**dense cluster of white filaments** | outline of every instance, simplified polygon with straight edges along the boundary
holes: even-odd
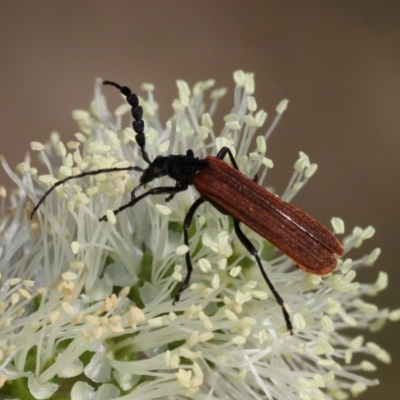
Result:
[[[344,256],[331,276],[321,278],[296,269],[291,260],[248,229],[243,229],[263,256],[264,267],[284,300],[293,322],[295,335],[289,335],[280,309],[253,261],[235,236],[228,218],[207,203],[199,208],[190,231],[190,249],[183,245],[181,224],[188,209],[198,195],[191,187],[166,204],[163,196],[149,197],[115,217],[112,211],[129,200],[129,193],[138,183],[138,173],[117,172],[70,180],[50,194],[32,221],[29,213],[44,191],[58,180],[90,170],[133,165],[144,167],[132,129],[122,127],[122,116],[131,108],[125,103],[112,114],[108,110],[98,80],[90,111],[74,111],[73,116],[80,128],[74,140],[64,143],[56,132],[52,134],[48,143],[31,142],[31,149],[38,155],[47,173],[40,176],[28,157],[13,171],[2,157],[3,166],[18,188],[9,195],[0,187],[0,264],[1,278],[0,305],[0,392],[12,389],[22,398],[25,390],[38,399],[69,397],[73,399],[239,399],[346,399],[351,394],[357,394],[377,382],[363,377],[365,371],[375,371],[374,357],[383,362],[390,362],[389,354],[374,343],[365,341],[361,330],[378,330],[388,319],[399,320],[399,311],[380,310],[366,300],[387,286],[387,275],[379,271],[375,284],[360,284],[355,279],[359,268],[373,265],[380,253],[379,248],[357,261]],[[190,147],[197,157],[214,154],[224,145],[231,149],[241,170],[249,176],[259,175],[259,182],[263,186],[266,171],[274,165],[266,156],[267,140],[287,106],[287,101],[280,102],[271,123],[266,127],[267,114],[258,108],[254,96],[254,79],[252,74],[236,71],[235,76],[234,107],[224,118],[224,127],[218,135],[214,129],[213,119],[218,100],[226,91],[222,89],[210,91],[215,81],[198,82],[191,90],[184,81],[177,81],[179,98],[173,101],[173,117],[164,125],[160,122],[151,84],[141,86],[147,95],[139,100],[144,109],[146,148],[152,160],[157,155],[184,154]],[[315,172],[317,167],[301,152],[292,180],[281,197],[288,202]],[[173,307],[171,294],[184,275],[186,270],[184,254],[190,250],[195,268],[190,287],[184,292],[181,302]],[[373,227],[354,229],[343,241],[346,253],[373,235]],[[336,234],[344,234],[344,222],[335,217],[331,223]],[[360,329],[360,336],[350,337],[348,327]],[[167,178],[161,178],[153,186],[171,185]],[[109,222],[98,222],[106,214]]]

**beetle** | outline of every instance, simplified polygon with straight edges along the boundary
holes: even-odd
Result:
[[[186,155],[157,156],[154,160],[150,159],[145,147],[143,109],[137,96],[129,88],[110,81],[104,81],[103,84],[113,86],[118,89],[130,105],[133,119],[132,126],[136,134],[135,139],[140,149],[143,160],[148,164],[147,168],[132,166],[120,168],[108,168],[85,172],[60,180],[48,189],[30,213],[32,218],[40,206],[53,189],[71,179],[108,172],[123,171],[141,171],[140,184],[132,190],[130,201],[115,210],[115,215],[128,208],[133,206],[147,196],[158,195],[168,195],[166,201],[172,200],[175,195],[186,190],[192,184],[201,195],[191,206],[186,215],[183,224],[184,243],[189,247],[189,238],[188,231],[196,211],[201,204],[208,202],[222,213],[232,217],[234,230],[239,240],[254,258],[264,279],[282,310],[287,328],[293,335],[293,326],[282,299],[270,280],[262,265],[261,259],[255,247],[241,229],[240,223],[244,224],[274,245],[294,261],[297,266],[307,272],[317,275],[324,275],[333,271],[337,263],[336,255],[342,255],[344,251],[341,243],[326,227],[295,206],[286,202],[259,185],[256,178],[252,180],[240,171],[233,155],[228,147],[222,147],[216,156],[208,156],[203,159],[195,157],[192,150],[187,150]],[[166,175],[176,182],[174,186],[162,186],[153,188],[137,196],[135,191],[155,179]],[[174,304],[179,301],[184,290],[188,287],[193,269],[190,252],[185,253],[187,273],[174,298]],[[107,216],[102,216],[99,221],[107,221]],[[224,161],[228,155],[231,165]]]

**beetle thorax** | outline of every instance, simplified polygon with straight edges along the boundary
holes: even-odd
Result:
[[[140,182],[144,184],[148,183],[159,177],[168,176],[172,179],[181,184],[185,184],[190,185],[195,174],[207,165],[204,160],[186,155],[171,155],[167,156],[157,156],[143,173],[140,178]]]

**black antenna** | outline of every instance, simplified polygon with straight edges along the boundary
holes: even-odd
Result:
[[[143,168],[135,166],[130,166],[126,167],[117,168],[119,167],[100,169],[93,171],[88,171],[72,176],[66,178],[57,182],[45,192],[45,194],[41,197],[39,201],[34,207],[30,215],[31,220],[35,214],[40,206],[51,192],[57,187],[62,184],[72,179],[79,178],[91,175],[97,175],[103,173],[123,171],[135,171],[144,172]]]
[[[125,96],[127,101],[131,106],[131,112],[134,119],[132,126],[136,133],[135,139],[141,150],[142,156],[146,163],[151,164],[151,162],[145,148],[144,122],[142,118],[143,114],[143,109],[139,104],[139,100],[137,95],[131,92],[129,88],[110,81],[104,81],[103,84],[107,85],[111,85],[117,88]],[[79,178],[91,175],[95,175],[103,173],[122,171],[135,171],[144,172],[143,168],[135,166],[128,166],[130,167],[118,168],[108,168],[85,172],[72,176],[66,178],[57,182],[45,192],[45,193],[34,207],[31,213],[30,218],[32,219],[40,206],[51,192],[57,187],[72,179]],[[134,197],[134,190],[132,193],[132,197]]]
[[[110,81],[104,81],[103,84],[113,86],[120,90],[121,94],[125,96],[127,101],[131,107],[131,112],[133,119],[132,126],[136,134],[135,139],[141,150],[142,156],[146,163],[151,164],[151,162],[145,148],[144,122],[142,118],[143,114],[143,108],[139,104],[139,100],[137,95],[131,92],[131,89],[125,86],[122,86],[114,82]]]

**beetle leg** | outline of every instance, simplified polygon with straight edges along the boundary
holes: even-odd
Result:
[[[239,220],[233,219],[234,227],[237,237],[249,252],[251,254],[254,256],[263,277],[268,286],[282,310],[286,324],[287,328],[293,336],[293,327],[291,322],[290,317],[285,307],[284,302],[274,287],[272,283],[268,277],[262,265],[261,260],[255,247],[245,235],[241,229],[239,225]]]
[[[200,205],[206,201],[204,198],[201,197],[193,203],[185,217],[183,225],[184,241],[185,245],[189,246],[189,241],[188,230],[190,226],[195,212]],[[187,287],[190,281],[191,274],[193,270],[190,253],[189,251],[185,254],[187,270],[187,274],[176,295],[173,302],[174,306],[179,301],[181,296],[183,292]]]
[[[236,169],[239,170],[239,168],[231,151],[228,147],[222,147],[219,151],[216,156],[216,158],[223,160],[228,153],[232,166]]]
[[[175,187],[178,188],[182,188],[182,190],[186,190],[188,187],[188,185],[183,185],[178,182],[177,181]],[[167,202],[171,201],[174,197],[176,193],[174,193],[170,194],[170,195],[166,197],[165,201]]]
[[[218,153],[217,152],[216,158],[223,160],[228,153],[232,166],[236,169],[239,170],[238,166],[234,158],[232,153],[228,147],[222,147]],[[259,178],[257,174],[254,175],[253,181],[257,183]]]
[[[141,200],[147,196],[163,194],[173,194],[173,195],[179,192],[183,191],[187,189],[187,185],[186,187],[159,187],[153,188],[149,190],[141,195],[132,199],[127,203],[123,205],[117,209],[113,211],[115,215],[116,215],[122,211],[127,208],[132,207]],[[107,221],[107,216],[105,215],[98,219],[101,221]]]

